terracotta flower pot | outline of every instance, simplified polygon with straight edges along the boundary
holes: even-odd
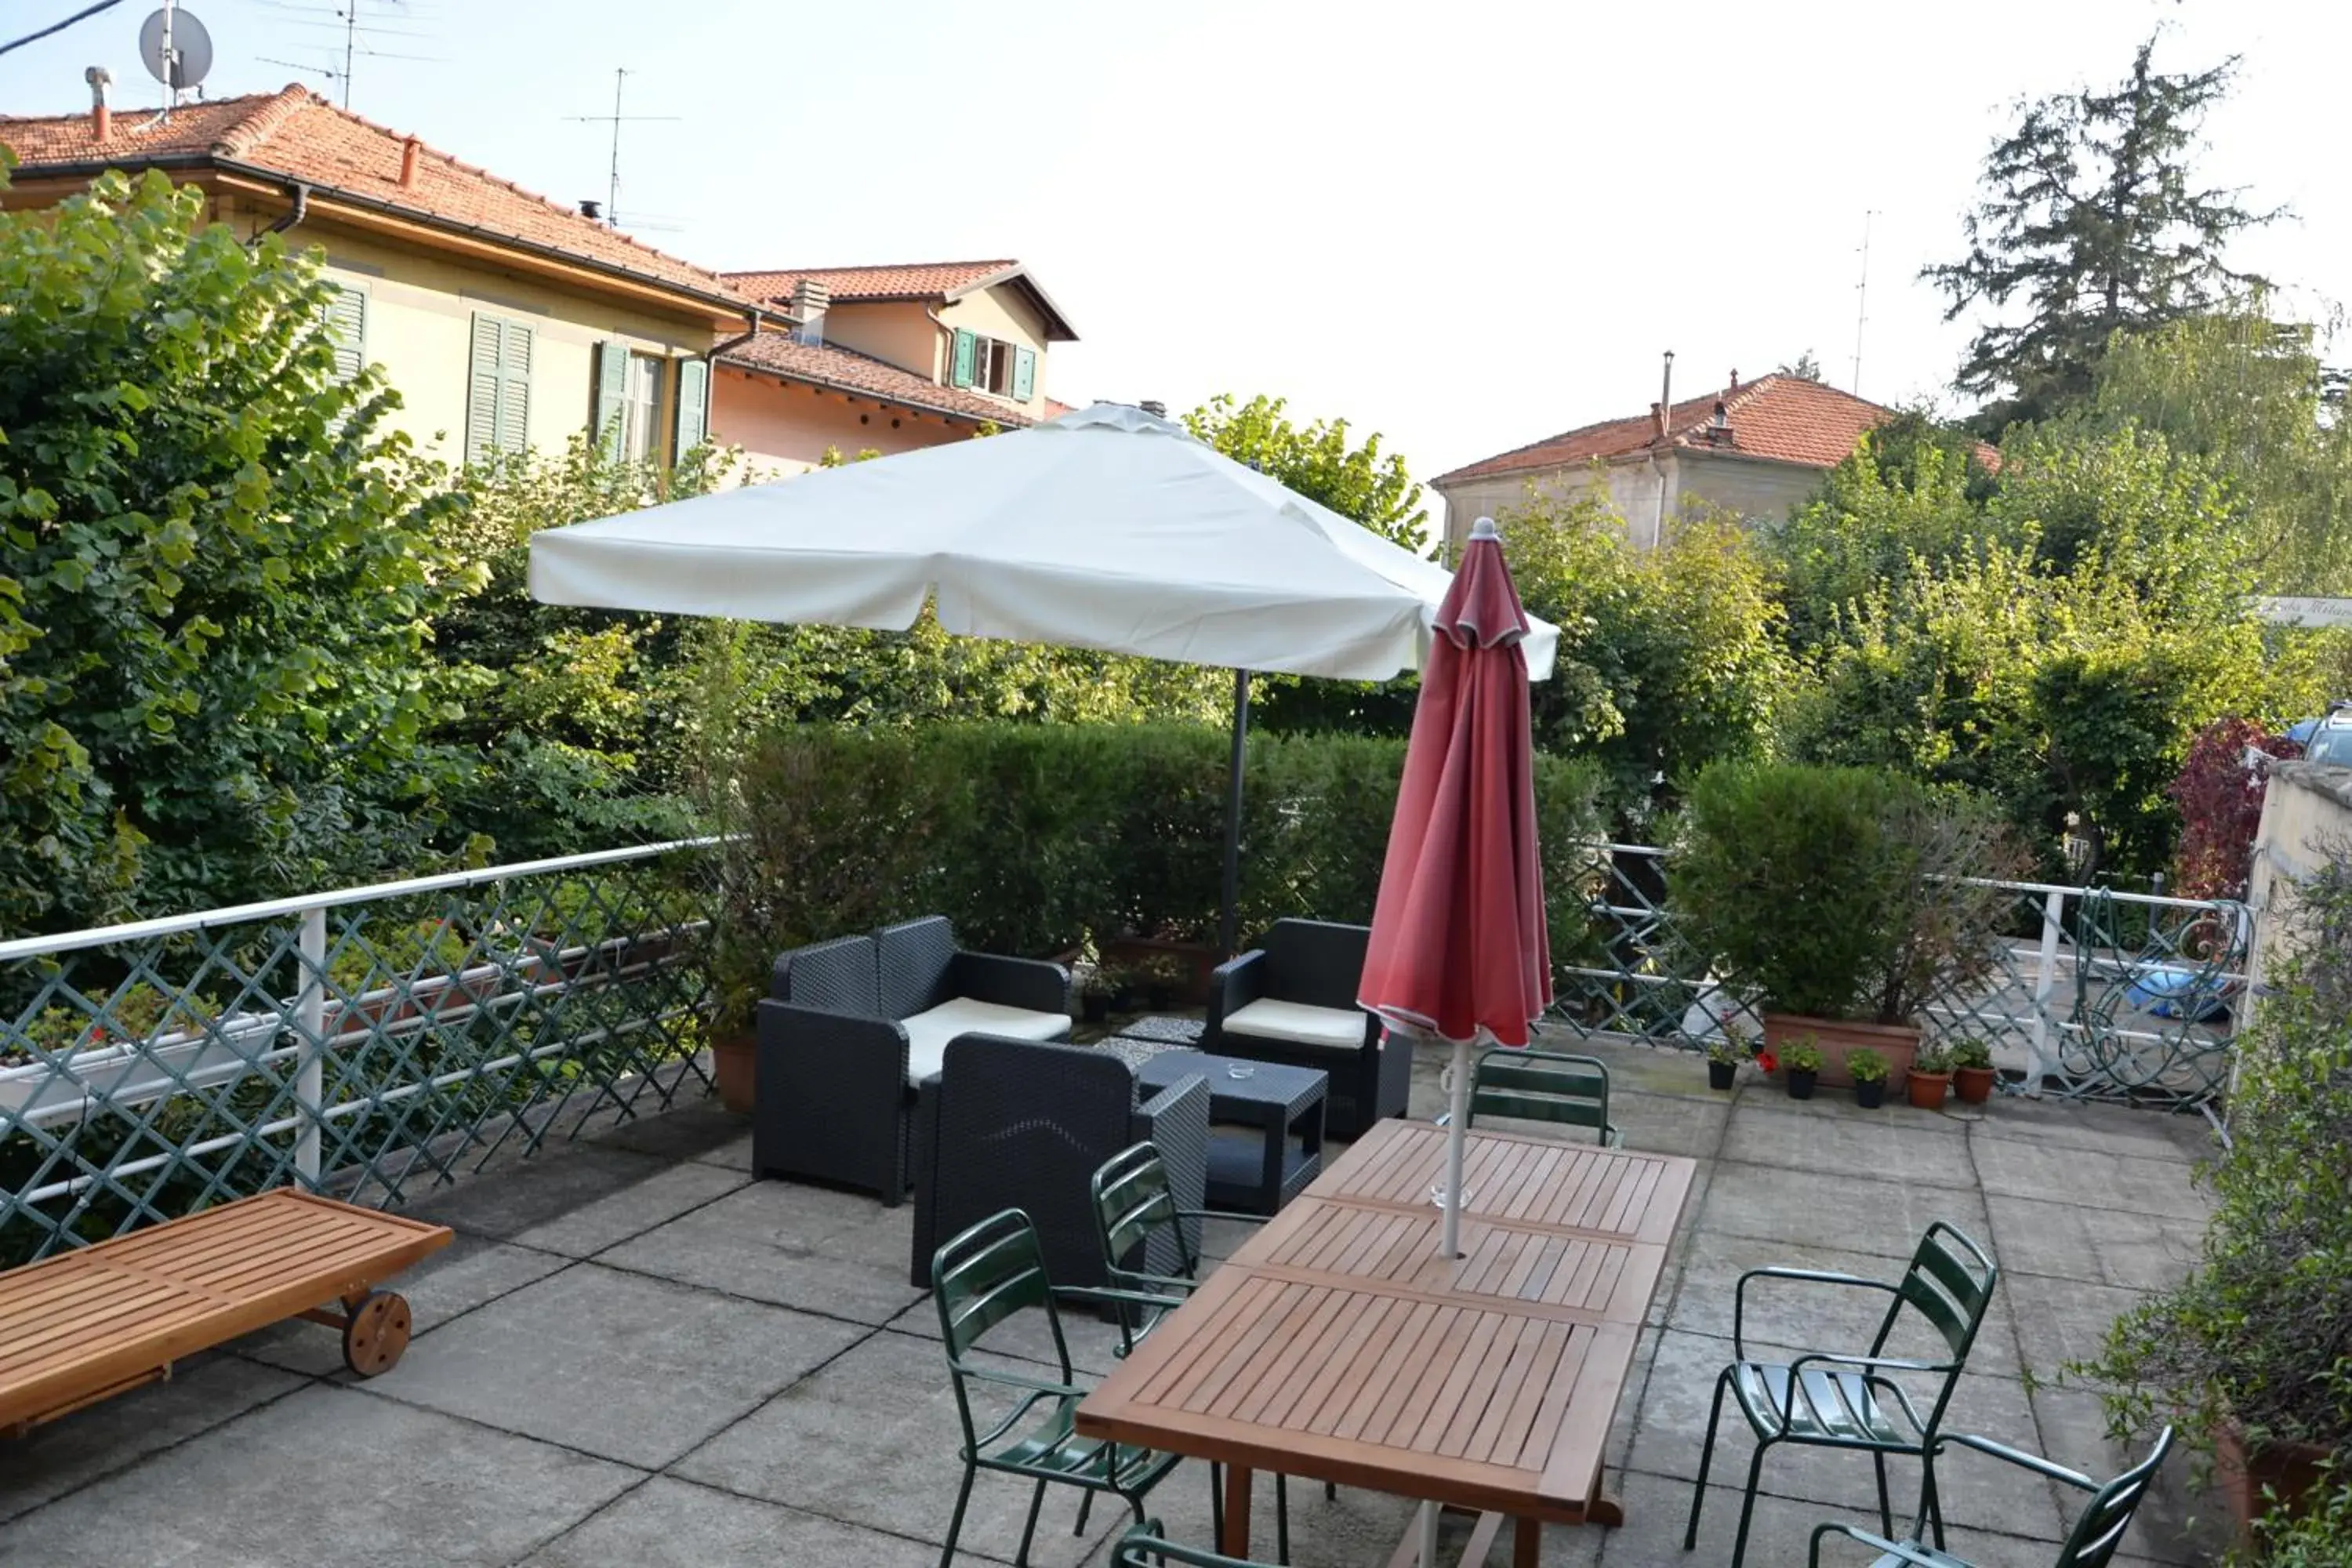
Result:
[[[1900,1084],[1907,1072],[1921,1037],[1917,1027],[1907,1026],[1892,1026],[1768,1013],[1762,1018],[1765,1048],[1778,1055],[1800,1037],[1811,1036],[1825,1058],[1818,1079],[1822,1085],[1836,1088],[1853,1087],[1853,1079],[1845,1069],[1845,1057],[1851,1049],[1868,1046],[1888,1060],[1888,1084]]]
[[[2236,1521],[2242,1542],[2252,1542],[2254,1524],[2267,1513],[2271,1505],[2265,1497],[2265,1488],[2291,1514],[2299,1512],[2322,1479],[2321,1463],[2330,1453],[2324,1446],[2305,1443],[2272,1443],[2248,1452],[2242,1432],[2233,1421],[2215,1433],[2215,1478]]]
[[[1952,1080],[1950,1073],[1931,1074],[1920,1072],[1915,1069],[1906,1076],[1906,1088],[1910,1104],[1916,1108],[1935,1110],[1942,1110]]]
[[[747,1031],[713,1040],[714,1080],[723,1106],[730,1111],[749,1115],[756,1105],[756,1036]]]
[[[1985,1104],[1991,1097],[1996,1077],[1995,1068],[1963,1067],[1955,1069],[1953,1076],[1954,1091],[1960,1101],[1972,1104]]]

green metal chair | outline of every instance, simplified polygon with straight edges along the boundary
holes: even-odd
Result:
[[[1465,1127],[1475,1127],[1480,1115],[1508,1117],[1593,1128],[1603,1146],[1621,1146],[1623,1135],[1609,1120],[1609,1074],[1605,1064],[1592,1057],[1497,1046],[1482,1052],[1474,1063]],[[1439,1126],[1450,1121],[1450,1113],[1437,1117]]]
[[[975,1225],[946,1243],[933,1255],[932,1287],[963,1434],[964,1473],[940,1561],[941,1568],[950,1565],[974,1481],[982,1468],[1027,1478],[1036,1484],[1015,1563],[1024,1568],[1047,1483],[1083,1488],[1088,1506],[1097,1492],[1116,1494],[1143,1521],[1143,1496],[1180,1462],[1180,1456],[1082,1437],[1074,1431],[1075,1412],[1088,1390],[1076,1384],[1056,1305],[1056,1296],[1131,1306],[1118,1290],[1054,1289],[1046,1277],[1038,1236],[1025,1213],[1010,1208]],[[1057,1382],[1037,1379],[971,1362],[969,1357],[991,1330],[1028,1307],[1045,1310],[1061,1374]],[[975,1384],[1012,1395],[1012,1406],[984,1427],[975,1416],[972,1395]]]
[[[1111,1286],[1152,1301],[1121,1313],[1121,1357],[1127,1356],[1159,1321],[1184,1300],[1197,1286],[1201,1259],[1197,1237],[1197,1222],[1213,1218],[1255,1226],[1265,1224],[1265,1216],[1177,1207],[1162,1156],[1156,1145],[1144,1142],[1117,1154],[1095,1173],[1089,1184],[1106,1273]],[[1276,1474],[1278,1561],[1286,1564],[1290,1557],[1286,1478]],[[1221,1467],[1212,1464],[1213,1513],[1216,1528],[1222,1529],[1222,1489],[1217,1486]],[[1156,1253],[1167,1272],[1135,1266]],[[1336,1498],[1337,1487],[1327,1482],[1326,1498]]]
[[[1958,1228],[1939,1221],[1928,1226],[1902,1278],[1894,1283],[1829,1272],[1772,1268],[1749,1270],[1738,1282],[1735,1302],[1735,1361],[1718,1377],[1683,1547],[1694,1550],[1725,1394],[1731,1393],[1756,1438],[1730,1568],[1741,1568],[1762,1462],[1772,1447],[1783,1443],[1851,1449],[1873,1454],[1884,1534],[1894,1534],[1885,1466],[1888,1454],[1916,1456],[1923,1464],[1923,1517],[1934,1526],[1938,1549],[1943,1545],[1942,1521],[1935,1491],[1934,1465],[1943,1416],[1993,1296],[1999,1272],[1988,1255]],[[1744,1344],[1745,1298],[1749,1282],[1759,1278],[1885,1291],[1893,1298],[1865,1355],[1808,1352],[1787,1365],[1748,1360]],[[1924,1319],[1951,1352],[1948,1359],[1930,1362],[1891,1357],[1882,1353],[1907,1310]],[[1895,1373],[1933,1380],[1933,1394],[1924,1414]]]
[[[1266,1568],[1265,1565],[1201,1549],[1182,1546],[1164,1540],[1158,1519],[1135,1525],[1120,1540],[1110,1561],[1109,1568],[1167,1568],[1168,1564],[1181,1564],[1188,1568]]]
[[[2127,1528],[2174,1439],[2169,1426],[2161,1431],[2147,1458],[2105,1485],[2040,1458],[1979,1436],[1954,1434],[1942,1439],[1946,1445],[1976,1450],[2093,1495],[2063,1545],[2052,1568],[2106,1568],[2119,1550]],[[1813,1531],[1808,1568],[1821,1568],[1821,1542],[1831,1534],[1843,1535],[1880,1554],[1869,1568],[1972,1568],[1966,1561],[1925,1545],[1932,1495],[1923,1495],[1921,1511],[1908,1535],[1900,1541],[1886,1539],[1842,1523],[1824,1523]]]

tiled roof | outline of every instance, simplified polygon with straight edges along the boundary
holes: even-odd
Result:
[[[1742,384],[1675,404],[1668,414],[1667,445],[1721,450],[1827,468],[1845,459],[1864,434],[1892,418],[1895,411],[1817,382],[1774,373]],[[1432,482],[1439,484],[1581,464],[1644,451],[1657,441],[1653,416],[1647,413],[1580,427],[1457,468]],[[1709,428],[1717,402],[1724,404],[1731,435],[1727,447],[1711,441]],[[1981,447],[1978,455],[1990,465],[1998,461],[1991,447]]]
[[[136,166],[157,160],[242,163],[315,185],[322,197],[338,191],[451,227],[558,250],[593,264],[708,298],[730,300],[740,298],[718,274],[644,245],[585,216],[421,143],[414,184],[400,185],[405,136],[330,104],[298,83],[280,91],[195,103],[173,110],[167,123],[143,108],[117,110],[106,142],[97,142],[90,115],[0,118],[0,141],[16,153],[20,179],[47,167]]]
[[[765,302],[789,299],[796,284],[803,279],[824,283],[835,301],[942,299],[986,278],[1017,269],[1021,264],[1012,259],[883,265],[836,268],[732,272],[723,275],[738,290]]]
[[[880,360],[833,345],[799,343],[785,334],[765,331],[720,356],[723,362],[814,384],[865,394],[910,407],[974,420],[989,420],[1006,426],[1027,426],[1034,421],[1020,407],[962,389],[942,385]]]

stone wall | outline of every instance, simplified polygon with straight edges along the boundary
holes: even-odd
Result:
[[[2294,886],[2333,855],[2352,852],[2352,769],[2295,761],[2272,764],[2253,853],[2248,896],[2257,931],[2252,975],[2257,990],[2287,922]]]

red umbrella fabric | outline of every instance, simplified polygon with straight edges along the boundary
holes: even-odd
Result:
[[[1533,795],[1528,670],[1520,643],[1529,626],[1490,520],[1479,519],[1433,624],[1437,638],[1425,665],[1360,990],[1360,1005],[1397,1025],[1462,1043],[1486,1033],[1503,1045],[1527,1047],[1530,1023],[1548,1009],[1553,994]]]

